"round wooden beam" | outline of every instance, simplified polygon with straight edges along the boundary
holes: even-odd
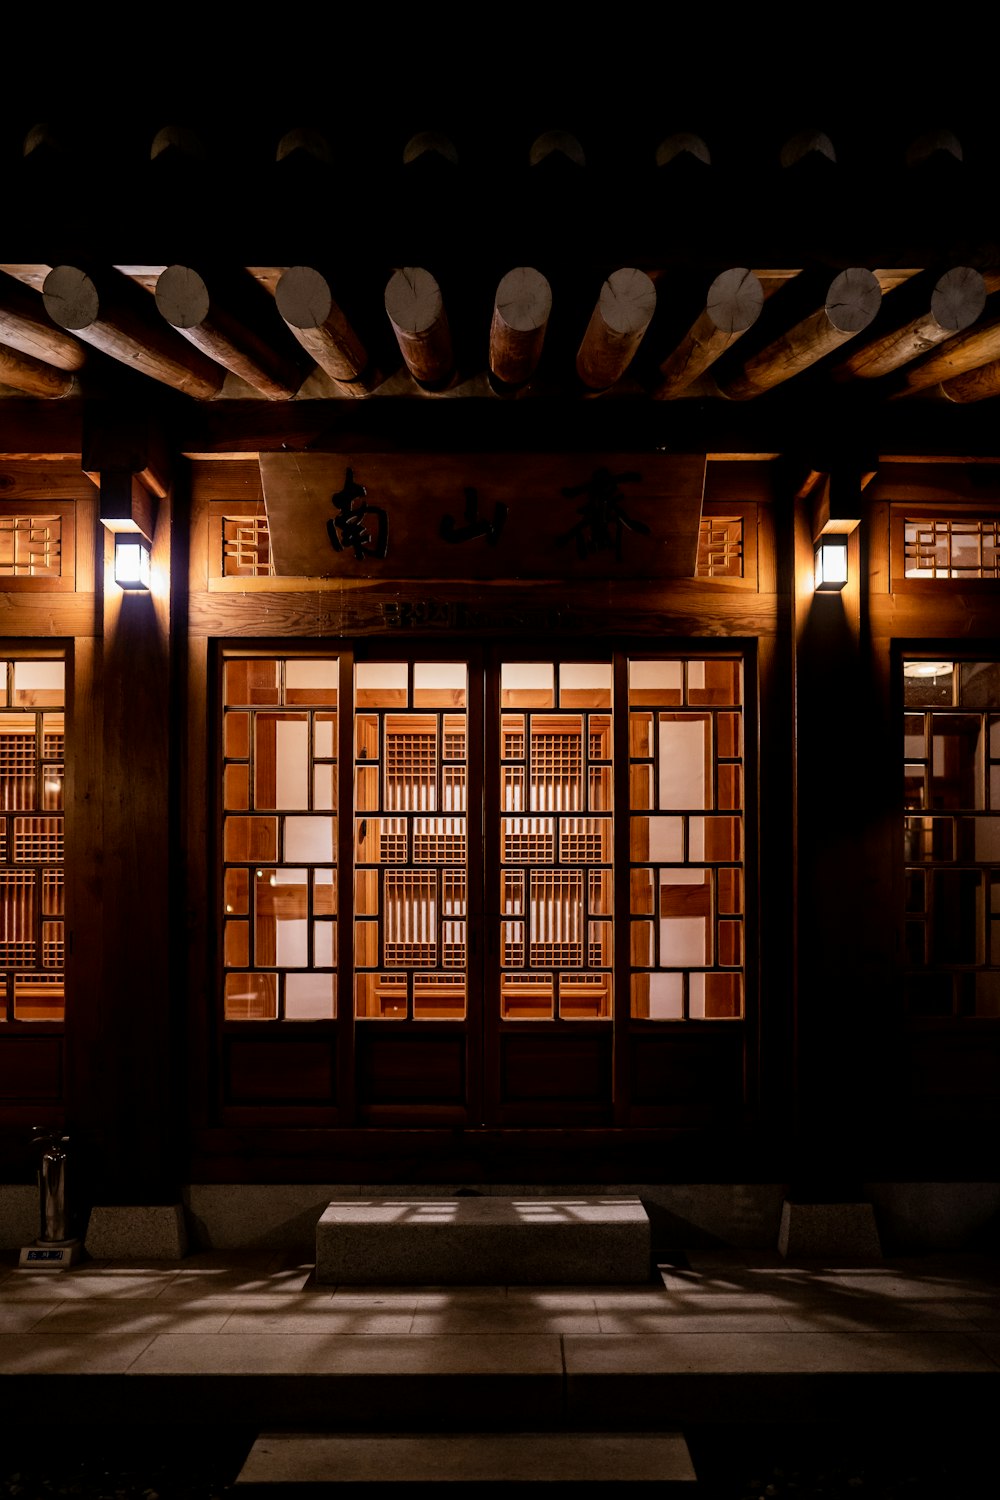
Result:
[[[655,158],[656,166],[661,168],[678,158],[687,155],[707,166],[711,164],[711,157],[709,149],[702,137],[688,132],[680,132],[664,139],[656,149]]]
[[[404,164],[409,165],[423,157],[432,154],[452,165],[458,165],[458,153],[452,140],[441,132],[431,131],[422,131],[410,137],[403,149],[402,158]]]
[[[157,277],[154,300],[162,317],[195,347],[246,382],[268,399],[286,399],[295,393],[301,383],[301,373],[262,337],[225,310],[211,294],[204,278],[194,268],[172,264]]]
[[[29,395],[45,399],[56,399],[69,395],[76,387],[76,380],[72,373],[57,368],[21,351],[0,343],[0,385],[5,385]]]
[[[348,394],[363,396],[373,387],[364,377],[368,364],[368,352],[335,300],[325,277],[311,266],[295,266],[283,273],[275,289],[275,300],[279,313],[294,336],[316,364]]]
[[[906,165],[911,168],[920,166],[938,156],[942,158],[951,157],[958,162],[963,161],[963,151],[959,138],[949,129],[935,129],[921,135],[912,141],[907,148],[905,156]]]
[[[174,156],[192,161],[203,162],[207,156],[206,148],[201,138],[195,130],[185,126],[167,125],[157,131],[151,144],[150,157],[154,161],[162,157]]]
[[[534,140],[529,150],[529,162],[532,167],[538,166],[541,162],[554,155],[558,158],[564,158],[575,165],[582,168],[586,163],[585,153],[577,137],[570,132],[559,130],[546,131]]]
[[[453,373],[453,356],[450,330],[441,292],[437,282],[430,272],[420,267],[403,267],[395,271],[387,284],[384,297],[385,309],[405,363],[414,379],[423,385],[438,386],[447,381]]]
[[[124,364],[198,399],[210,399],[222,389],[224,370],[178,336],[154,312],[149,316],[141,299],[151,302],[146,292],[123,279],[116,288],[100,290],[84,269],[70,265],[57,265],[49,271],[43,284],[43,300],[46,312],[56,325],[76,333],[79,338]]]
[[[489,355],[490,370],[497,379],[508,385],[522,385],[533,375],[542,351],[552,304],[551,288],[546,278],[533,267],[519,266],[506,273],[497,287],[490,334]]]
[[[938,280],[931,295],[929,311],[851,354],[832,373],[836,379],[857,378],[875,378],[888,374],[922,355],[938,344],[971,327],[982,313],[987,296],[985,281],[981,273],[973,268],[961,266],[948,270]]]
[[[736,400],[749,399],[796,375],[839,347],[870,324],[881,304],[881,287],[872,272],[861,266],[842,271],[830,285],[823,307],[802,321],[747,361],[742,371],[719,387],[722,394]]]
[[[614,384],[622,375],[634,356],[653,316],[656,304],[656,288],[647,274],[638,268],[622,268],[612,273],[603,286],[576,356],[576,370],[581,381],[591,389],[604,389]]]
[[[313,127],[300,127],[288,131],[280,138],[276,151],[276,161],[280,162],[298,152],[326,166],[330,166],[333,161],[333,155],[329,141],[323,133]]]
[[[831,162],[836,163],[836,154],[829,136],[822,132],[814,130],[803,130],[790,137],[784,144],[780,153],[780,160],[782,167],[789,168],[807,160],[814,155],[825,158]]]
[[[704,309],[682,340],[660,367],[662,381],[652,393],[655,399],[670,399],[685,389],[757,321],[764,303],[763,288],[758,277],[747,268],[734,267],[720,273],[711,284]]]
[[[40,298],[13,282],[0,293],[0,342],[15,350],[60,370],[72,372],[82,368],[87,358],[86,346],[46,318]]]
[[[940,388],[941,394],[949,400],[961,404],[971,403],[996,396],[1000,393],[1000,359],[996,359],[941,383]]]
[[[942,383],[950,383],[958,376],[963,375],[1000,358],[1000,315],[947,340],[937,351],[903,372],[903,389],[898,393],[902,396]]]

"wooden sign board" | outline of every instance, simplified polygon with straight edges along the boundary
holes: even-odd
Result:
[[[283,576],[421,579],[616,578],[689,578],[694,576],[706,467],[705,456],[650,453],[537,454],[533,453],[357,453],[261,453],[260,470],[275,574]]]

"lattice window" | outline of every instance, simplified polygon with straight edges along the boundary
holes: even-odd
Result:
[[[63,806],[65,731],[64,714],[65,668],[62,660],[0,660],[0,1022],[62,1021],[64,1013],[64,821]]]
[[[359,1019],[380,1021],[454,1019],[465,1017],[467,1000],[467,724],[468,667],[464,662],[361,663],[355,668],[355,915],[354,948],[355,1012]]]
[[[9,578],[51,579],[60,577],[62,570],[62,517],[58,515],[0,515],[0,577]]]
[[[631,660],[629,664],[630,910],[631,1014],[638,1019],[664,1021],[739,1019],[744,1012],[743,753],[742,661],[722,656],[713,658]]]
[[[927,1016],[1000,1017],[1000,662],[909,659],[903,663],[904,703],[904,991],[911,1014]]]
[[[906,519],[903,526],[904,576],[908,578],[945,579],[994,579],[1000,576],[1000,518],[955,518],[934,517],[921,519]]]
[[[327,1020],[335,1016],[335,978],[337,959],[337,798],[339,661],[335,658],[324,659],[241,656],[234,654],[223,663],[222,743],[224,1016],[229,1020]]]
[[[274,574],[266,514],[236,516],[224,515],[221,523],[222,539],[221,573],[223,577],[266,577]]]
[[[744,522],[742,516],[714,516],[702,517],[699,528],[698,549],[695,576],[699,578],[742,578],[744,574]]]
[[[500,669],[500,750],[501,754],[500,883],[501,1018],[510,1021],[610,1020],[613,1007],[612,913],[609,900],[612,854],[612,670],[610,661],[587,663],[504,663]]]

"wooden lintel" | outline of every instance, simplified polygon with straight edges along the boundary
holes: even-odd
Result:
[[[98,285],[84,269],[70,265],[57,265],[46,275],[42,297],[47,314],[59,326],[128,367],[196,398],[206,400],[219,394],[226,374],[223,368],[195,348],[158,315],[154,304],[144,291],[119,273]]]
[[[333,296],[326,276],[311,266],[295,266],[284,271],[274,290],[277,309],[289,330],[309,356],[346,394],[365,396],[380,382],[369,370],[369,357],[366,348]]]
[[[756,322],[764,303],[763,287],[757,276],[747,268],[730,268],[716,277],[709,290],[704,309],[681,341],[660,366],[661,381],[651,394],[656,399],[669,399],[679,394],[702,374]]]
[[[576,371],[583,384],[593,390],[607,389],[619,380],[631,362],[652,319],[656,305],[656,288],[649,276],[642,269],[627,267],[614,271],[604,283],[576,356]]]
[[[419,267],[402,267],[394,272],[385,289],[385,309],[405,363],[414,379],[426,386],[442,386],[452,377],[454,365],[451,334],[441,291],[436,280],[427,269]]]
[[[490,333],[489,362],[491,372],[499,381],[512,386],[521,385],[530,379],[541,355],[552,305],[552,295],[548,280],[532,266],[518,266],[505,274],[497,287]]]
[[[156,282],[155,303],[164,320],[196,348],[270,399],[286,399],[293,395],[302,383],[303,371],[270,344],[265,336],[243,321],[193,267],[171,264],[162,273]]]
[[[958,265],[939,278],[931,295],[930,306],[924,314],[913,319],[900,328],[871,341],[853,352],[830,373],[839,380],[854,378],[870,379],[886,375],[928,352],[933,347],[971,327],[983,312],[987,293],[984,277],[974,268]]]
[[[852,267],[840,273],[831,284],[823,306],[748,360],[740,373],[719,386],[721,393],[735,401],[751,398],[798,374],[860,332],[871,323],[881,305],[882,295],[878,280],[871,271],[861,267]]]

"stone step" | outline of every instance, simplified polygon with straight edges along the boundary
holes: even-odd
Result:
[[[519,1489],[562,1482],[576,1486],[619,1484],[658,1485],[660,1495],[696,1495],[698,1479],[682,1432],[619,1432],[368,1434],[271,1432],[258,1435],[231,1490],[234,1500],[273,1500],[349,1490],[362,1485],[367,1496],[387,1484],[429,1488],[444,1483],[479,1485],[516,1484]]]
[[[647,1282],[652,1274],[651,1225],[640,1199],[627,1196],[504,1197],[487,1195],[445,1198],[396,1197],[332,1201],[319,1219],[316,1232],[316,1281],[323,1284],[402,1285],[496,1284],[617,1284]]]

